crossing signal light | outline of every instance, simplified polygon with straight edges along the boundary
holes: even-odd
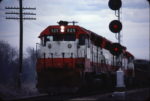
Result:
[[[117,20],[113,20],[111,23],[110,21],[109,28],[113,33],[117,33],[121,31],[122,27],[122,26],[121,22]]]
[[[122,46],[118,43],[113,43],[110,48],[110,53],[114,55],[115,56],[119,56],[123,51],[124,47]]]
[[[121,8],[122,4],[121,0],[109,0],[108,4],[110,8],[110,9],[115,10],[119,10]]]

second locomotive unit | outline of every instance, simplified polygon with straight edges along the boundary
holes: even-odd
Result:
[[[130,76],[132,77],[134,73],[134,68],[133,66],[129,66],[129,64],[133,63],[134,58],[132,54],[126,51],[126,48],[123,46],[120,47],[123,49],[121,56],[123,58],[116,58],[119,56],[114,56],[111,51],[111,47],[113,43],[105,38],[95,33],[73,23],[73,25],[68,25],[68,21],[61,21],[60,20],[59,25],[48,26],[44,31],[42,31],[39,37],[41,41],[39,45],[37,62],[36,66],[38,79],[37,86],[38,90],[42,92],[62,91],[75,91],[77,90],[84,85],[94,82],[94,80],[98,79],[104,84],[102,84],[98,86],[107,85],[106,83],[108,83],[112,85],[115,85],[115,80],[113,76],[118,69],[119,67],[119,61],[121,61],[122,67],[121,69],[124,71],[125,75]]]

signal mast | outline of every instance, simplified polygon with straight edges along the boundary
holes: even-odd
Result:
[[[118,43],[113,43],[110,52],[111,50],[111,52],[115,57],[116,55],[116,61],[118,58],[119,71],[118,69],[116,74],[117,76],[117,80],[116,87],[119,91],[124,89],[125,88],[124,79],[124,73],[121,68],[122,66],[121,60],[122,56],[121,56],[123,52],[123,47],[119,44],[121,43],[120,41],[121,35],[120,37],[120,32],[122,29],[122,23],[120,21],[120,9],[122,5],[122,1],[120,0],[109,0],[108,4],[109,8],[115,11],[115,14],[117,18],[118,16],[118,20],[114,20],[110,22],[109,27],[110,31],[114,33],[118,36],[117,39],[118,39]],[[125,47],[124,49],[126,49]]]

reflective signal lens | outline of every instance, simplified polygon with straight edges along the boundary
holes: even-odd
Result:
[[[110,53],[115,56],[119,56],[123,51],[123,47],[118,43],[113,43],[110,48]]]
[[[121,31],[122,27],[122,26],[121,22],[117,20],[113,20],[111,23],[110,21],[109,28],[113,33],[117,33]]]
[[[113,26],[115,30],[116,29],[119,27],[116,25]]]
[[[114,51],[118,51],[118,48],[114,48]]]

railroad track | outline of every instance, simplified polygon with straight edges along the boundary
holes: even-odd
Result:
[[[85,96],[89,97],[88,96],[98,95],[96,94],[101,95],[108,93],[111,93],[111,91],[83,91],[76,93],[72,93],[58,94],[51,94],[53,93],[49,94],[41,94],[36,96],[32,96],[24,97],[14,99],[10,99],[8,100],[18,101],[22,100],[20,101],[27,101],[42,100],[48,100],[52,101],[50,100],[54,101],[59,100],[60,101],[64,101],[76,98],[87,97]]]
[[[81,92],[74,94],[63,94],[57,95],[41,94],[36,96],[24,97],[16,99],[10,99],[8,100],[15,101],[28,101],[41,100],[58,101],[81,101],[86,100],[84,101],[88,100],[97,101],[101,100],[108,101],[115,101],[119,99],[122,101],[149,101],[150,89],[148,88],[142,88],[138,89],[130,90],[128,91],[124,91],[125,95],[123,100],[121,95],[121,97],[115,95],[117,94],[111,91],[102,91],[84,92],[86,93]]]

